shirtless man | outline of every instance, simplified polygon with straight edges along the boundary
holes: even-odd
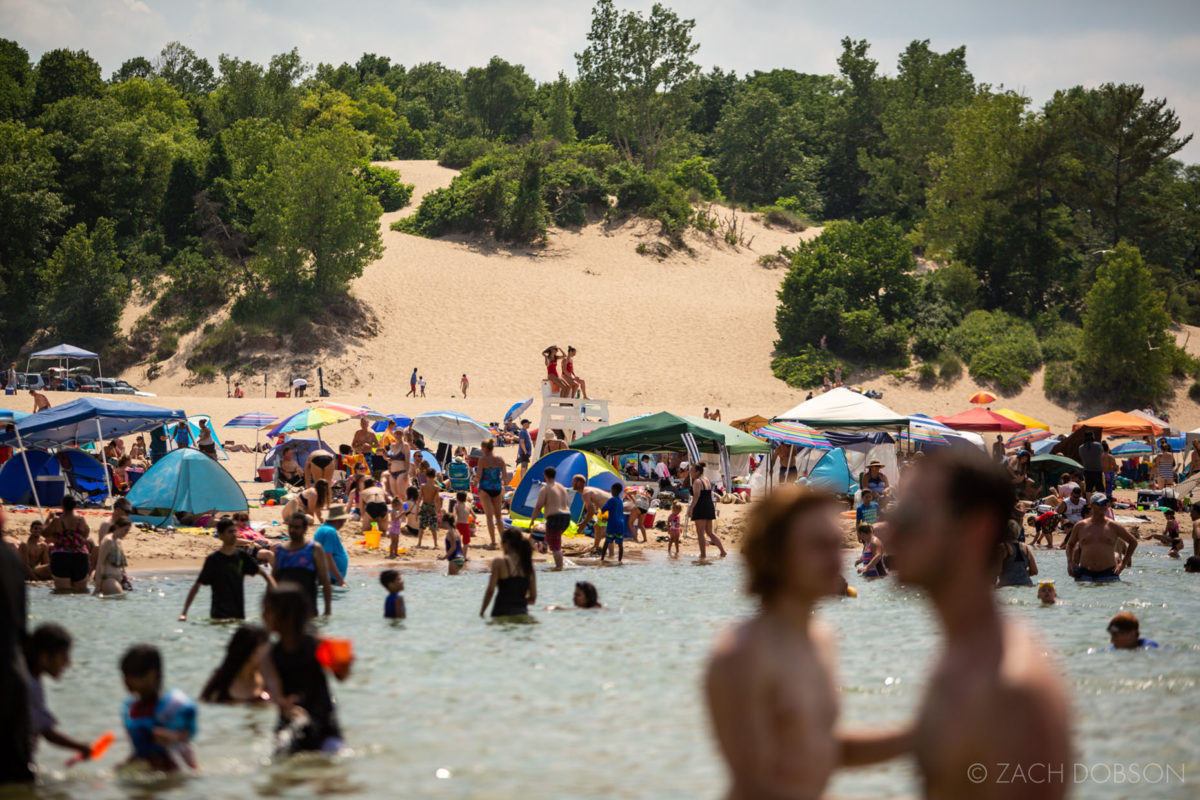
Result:
[[[1073,526],[1066,543],[1068,574],[1074,577],[1077,582],[1105,583],[1119,580],[1120,574],[1131,564],[1132,556],[1137,546],[1137,539],[1122,526],[1106,517],[1108,500],[1105,494],[1098,492],[1091,496],[1091,514]],[[1122,543],[1126,546],[1119,564],[1116,554]]]
[[[438,545],[437,538],[438,522],[441,517],[441,509],[442,499],[435,472],[431,467],[425,467],[425,481],[420,487],[419,529],[417,547],[421,546],[426,528],[430,529],[431,547],[436,549]]]
[[[571,523],[570,500],[567,489],[556,481],[556,470],[552,467],[547,467],[543,474],[545,482],[539,492],[530,520],[530,530],[538,517],[544,510],[546,519],[545,526],[545,541],[555,563],[555,570],[563,569],[562,536]]]
[[[1007,530],[1015,497],[1009,474],[982,453],[948,449],[934,452],[917,465],[884,535],[892,567],[902,581],[926,589],[945,633],[944,649],[928,681],[928,689],[917,718],[915,752],[926,798],[971,798],[977,800],[1004,798],[1063,798],[1071,781],[1071,713],[1059,671],[1043,645],[1026,627],[1002,616],[994,592],[997,547]],[[1014,774],[1027,776],[1027,780],[1012,780]]]
[[[854,736],[834,733],[839,710],[833,634],[815,618],[814,607],[821,598],[842,593],[842,537],[832,498],[806,489],[786,486],[752,505],[743,549],[751,593],[761,601],[760,611],[752,618],[721,635],[710,658],[705,681],[706,699],[716,739],[730,773],[729,800],[769,798],[814,798],[822,796],[833,770],[840,765],[865,765],[899,755],[912,747],[910,732]]]
[[[587,526],[599,513],[602,506],[611,495],[607,492],[595,487],[588,486],[586,478],[582,475],[575,475],[572,481],[572,489],[581,496],[583,503],[583,515],[578,525],[578,530],[582,532]],[[602,550],[604,542],[604,534],[602,532],[594,537],[594,546],[597,551]]]
[[[323,480],[332,485],[336,458],[334,453],[322,448],[310,452],[304,466],[304,480],[305,488],[310,488],[315,485],[317,481]]]
[[[17,548],[26,566],[26,574],[27,580],[52,580],[49,566],[50,558],[48,545],[43,541],[43,522],[35,519],[30,526],[30,531],[27,541],[19,544]]]
[[[360,429],[354,433],[351,445],[354,451],[369,457],[373,453],[378,441],[374,433],[369,429],[370,421],[364,417],[360,421]]]
[[[45,395],[30,388],[29,393],[33,400],[34,405],[33,412],[36,413],[43,410],[49,409],[51,405],[49,401]]]

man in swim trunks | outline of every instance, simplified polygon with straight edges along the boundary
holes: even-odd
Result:
[[[531,422],[527,419],[520,420],[521,429],[519,435],[517,465],[521,465],[528,466],[531,460],[532,446],[532,439],[529,431]]]
[[[310,452],[305,462],[304,469],[304,477],[305,489],[310,488],[319,480],[324,480],[332,485],[336,456],[329,451],[322,448]]]
[[[48,409],[52,406],[45,395],[31,388],[29,392],[34,404],[34,413]]]
[[[1130,565],[1138,540],[1128,530],[1106,516],[1108,500],[1104,493],[1098,492],[1091,496],[1091,514],[1073,527],[1066,543],[1068,573],[1078,582],[1106,583],[1119,580],[1120,574]],[[1119,543],[1125,543],[1125,550],[1118,564],[1116,555]]]
[[[595,520],[601,508],[611,495],[603,490],[595,487],[588,486],[586,478],[582,475],[576,475],[572,482],[572,489],[581,495],[583,502],[583,516],[578,526],[579,531],[584,531],[589,523]],[[594,537],[594,546],[597,553],[603,549],[605,534],[602,528]]]
[[[415,398],[417,395],[418,369],[414,367],[410,379],[410,390],[406,393],[405,397],[411,396]]]
[[[427,467],[425,471],[426,482],[419,489],[421,503],[419,513],[419,527],[417,547],[420,547],[425,531],[429,529],[431,536],[431,547],[437,548],[437,537],[442,500],[440,490],[436,480],[436,473],[431,467]]]
[[[891,557],[890,568],[903,581],[926,590],[944,631],[944,648],[931,676],[916,722],[915,755],[926,798],[971,798],[977,800],[1037,797],[1046,800],[1065,797],[1071,785],[1071,715],[1066,691],[1053,658],[1028,627],[1002,614],[995,594],[996,552],[1007,530],[1016,495],[1009,474],[983,452],[948,448],[932,453],[915,466],[882,537]],[[1039,775],[1039,783],[1004,780],[1005,775]]]
[[[571,524],[570,499],[566,488],[556,481],[556,470],[552,467],[547,467],[543,474],[545,482],[539,492],[530,520],[531,532],[534,523],[544,509],[545,515],[545,542],[554,560],[556,570],[563,569],[562,536]]]

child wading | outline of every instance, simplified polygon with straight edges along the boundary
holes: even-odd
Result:
[[[623,486],[620,482],[612,484],[611,491],[612,497],[602,506],[602,512],[607,513],[607,524],[605,544],[601,556],[601,560],[606,560],[609,552],[610,545],[615,545],[618,555],[618,561],[623,563],[623,542],[626,535],[626,524],[624,506],[622,498]]]
[[[132,695],[123,706],[123,721],[134,750],[126,764],[144,763],[154,770],[169,772],[178,770],[180,761],[193,769],[197,767],[191,744],[197,730],[197,705],[179,689],[162,692],[163,670],[161,653],[151,645],[139,644],[130,648],[121,659],[121,669],[126,687]]]
[[[38,739],[43,738],[60,747],[76,751],[82,760],[90,759],[91,745],[70,737],[58,730],[58,721],[47,707],[42,682],[43,675],[59,680],[70,663],[71,638],[65,629],[54,623],[44,623],[34,630],[30,638],[27,650],[27,659],[29,670],[29,703],[33,750],[35,754]]]

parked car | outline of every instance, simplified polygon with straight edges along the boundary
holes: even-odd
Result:
[[[133,395],[137,393],[136,389],[123,380],[108,378],[99,378],[96,382],[101,393],[114,394],[122,394]]]
[[[46,384],[41,374],[37,373],[17,373],[17,379],[18,389],[27,391],[30,390],[45,390]]]
[[[71,380],[74,382],[76,391],[83,392],[98,392],[99,388],[97,380],[90,375],[81,373],[73,376]]]

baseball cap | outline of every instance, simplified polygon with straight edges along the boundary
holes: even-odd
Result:
[[[1103,493],[1097,492],[1092,494],[1089,500],[1090,504],[1095,505],[1108,505],[1108,497]]]

